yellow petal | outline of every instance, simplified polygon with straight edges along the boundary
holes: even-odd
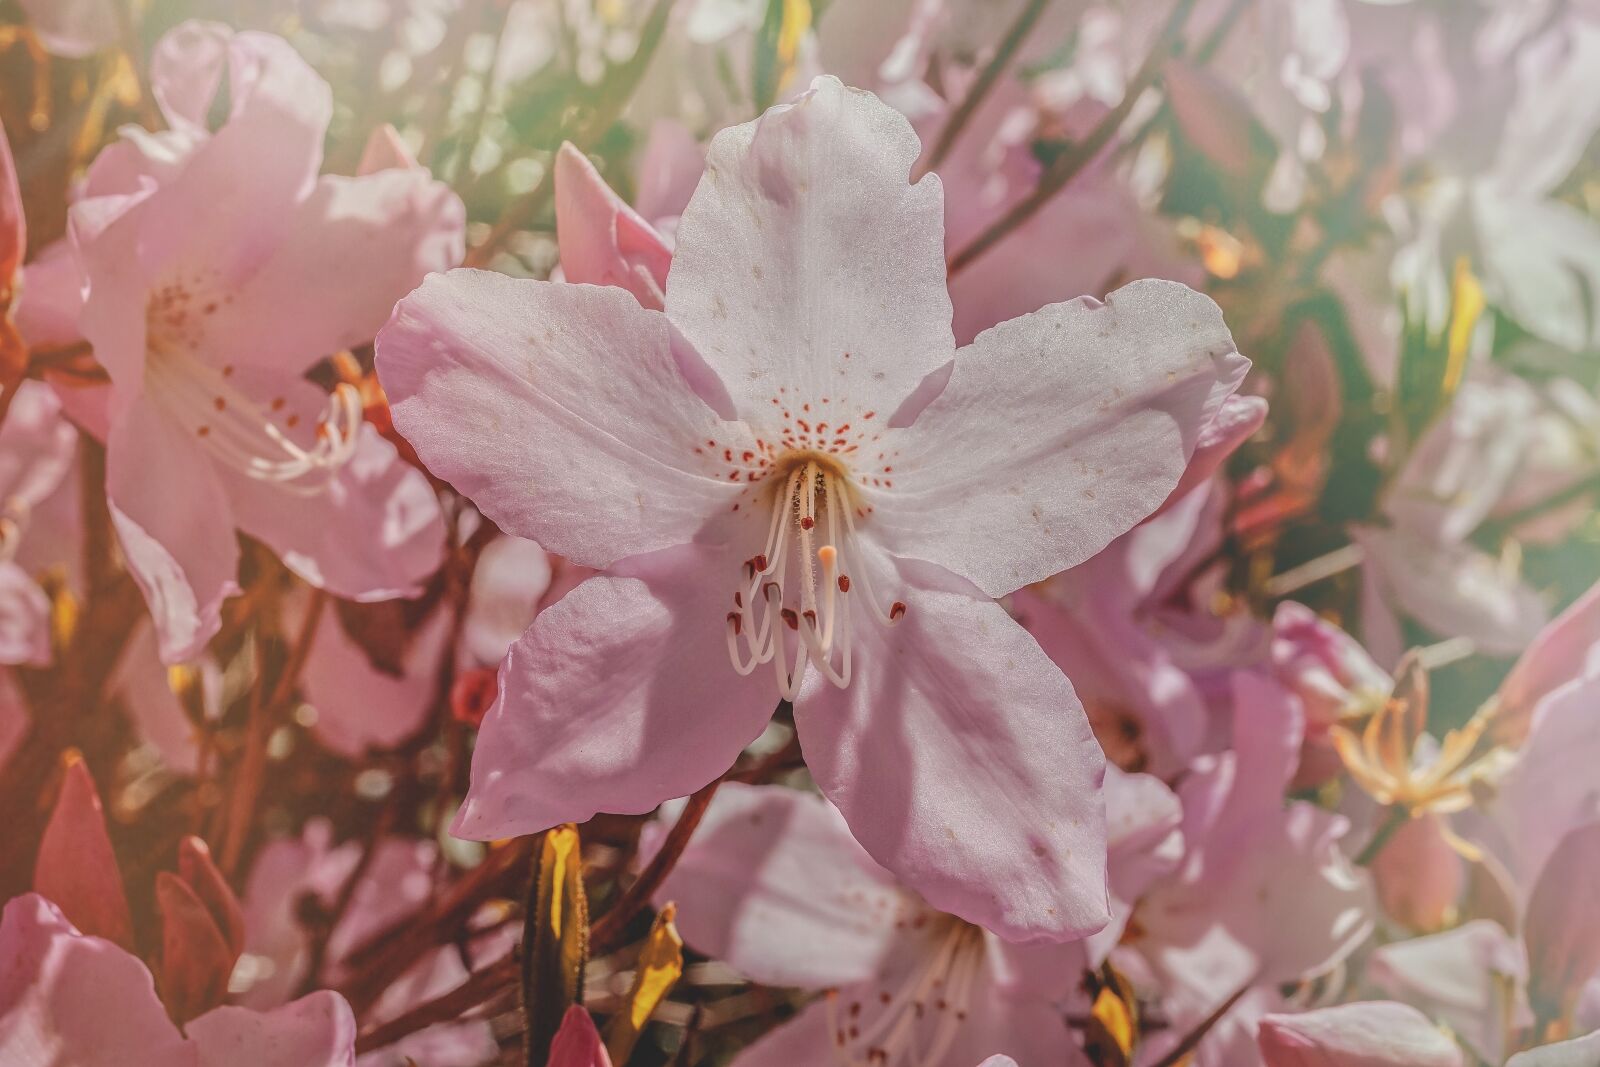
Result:
[[[681,976],[683,969],[683,942],[674,925],[676,906],[669,902],[660,911],[640,953],[634,980],[625,1007],[614,1016],[607,1028],[606,1039],[607,1049],[614,1064],[625,1064],[646,1024],[655,1010]]]

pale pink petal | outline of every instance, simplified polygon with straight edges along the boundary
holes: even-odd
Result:
[[[551,587],[555,572],[551,558],[537,543],[513,536],[500,536],[483,548],[473,572],[466,615],[462,625],[461,655],[473,664],[483,666],[499,664],[514,641],[528,628]]]
[[[685,547],[629,561],[614,574],[591,578],[539,616],[501,664],[500,697],[483,722],[473,760],[472,786],[452,828],[457,835],[484,840],[541,830],[564,821],[584,822],[598,811],[639,813],[698,789],[730,767],[742,749],[760,733],[773,711],[772,677],[760,671],[742,679],[730,669],[722,631],[728,589],[707,577],[722,557],[702,549]]]
[[[407,169],[421,166],[394,126],[388,123],[382,123],[374,128],[367,141],[355,172],[359,175],[367,175],[390,169]]]
[[[148,74],[151,92],[169,126],[190,135],[205,135],[208,131],[208,115],[227,68],[232,30],[221,23],[191,20],[178,25],[158,40],[150,55]]]
[[[396,302],[414,289],[429,273],[447,270],[459,263],[464,250],[465,207],[450,188],[419,169],[389,169],[363,177],[324,176],[284,223],[280,242],[266,262],[208,317],[203,345],[226,353],[225,359],[293,372],[309,366],[322,357],[371,340],[390,317]]]
[[[320,990],[270,1012],[260,1013],[237,1007],[220,1007],[190,1022],[185,1029],[198,1053],[198,1067],[350,1067],[355,1063],[354,1046],[357,1026],[349,1005],[336,992]]]
[[[1525,1002],[1507,999],[1527,970],[1519,946],[1495,923],[1478,919],[1446,932],[1391,943],[1374,949],[1366,967],[1368,980],[1387,995],[1417,1006],[1450,1027],[1488,1061],[1497,1062],[1508,1037],[1505,1026],[1518,1027],[1532,1021]]]
[[[332,751],[353,759],[361,756],[370,748],[392,748],[419,731],[436,697],[441,659],[450,631],[449,612],[438,611],[418,629],[406,653],[403,674],[397,677],[372,664],[363,649],[345,633],[335,613],[329,610],[319,624],[302,676],[306,700],[316,711],[314,731],[318,739]]]
[[[1514,762],[1501,779],[1487,813],[1501,832],[1508,851],[1503,857],[1525,892],[1530,889],[1567,832],[1574,827],[1600,818],[1600,792],[1595,789],[1593,770],[1600,758],[1600,717],[1595,714],[1600,698],[1600,676],[1579,677],[1541,699],[1525,740]]]
[[[589,1013],[581,1004],[573,1004],[568,1008],[552,1043],[546,1067],[612,1067],[612,1062]]]
[[[1296,602],[1284,601],[1277,606],[1272,621],[1273,635],[1270,653],[1275,677],[1300,699],[1310,733],[1319,731],[1338,721],[1341,715],[1386,698],[1394,686],[1392,681],[1355,639],[1308,608]]]
[[[79,256],[70,241],[63,239],[48,245],[25,267],[15,312],[15,323],[28,345],[44,348],[69,345],[81,339],[78,317],[83,305],[83,277]]]
[[[1523,933],[1529,960],[1528,998],[1547,1018],[1564,1014],[1584,984],[1600,972],[1600,909],[1596,909],[1594,887],[1600,883],[1600,822],[1591,822],[1564,835],[1535,882],[1525,913]]]
[[[136,958],[109,941],[79,933],[50,901],[31,892],[9,900],[0,919],[0,1062],[26,1067],[69,1065],[76,1067],[118,1067],[127,1063],[132,1049],[147,1061],[169,1067],[198,1067],[198,1058],[173,1025],[157,997],[149,970]]]
[[[1459,1067],[1464,1062],[1459,1048],[1422,1013],[1407,1005],[1383,1001],[1339,1005],[1299,1014],[1267,1014],[1259,1024],[1258,1041],[1266,1067]]]
[[[143,204],[137,262],[146,275],[193,282],[197,267],[222,290],[229,290],[256,271],[284,239],[295,206],[311,189],[321,162],[322,142],[331,113],[331,89],[282,37],[242,31],[228,41],[230,114],[219,130],[195,149],[181,170]],[[203,215],[195,211],[196,203],[207,206]]]
[[[236,579],[239,549],[222,481],[199,442],[147,400],[138,398],[113,427],[107,447],[107,489],[114,525],[129,568],[143,592],[156,625],[161,659],[168,664],[195,658],[220,627],[221,601],[239,591]],[[151,471],[162,471],[162,478],[151,478]]]
[[[20,510],[24,516],[61,486],[71,468],[78,435],[62,416],[62,405],[51,388],[39,382],[25,381],[20,383],[0,433],[0,496],[10,510]]]
[[[1351,528],[1352,538],[1360,545],[1381,589],[1398,607],[1441,636],[1467,638],[1483,654],[1505,656],[1521,651],[1535,637],[1549,617],[1541,595],[1515,575],[1505,570],[1499,561],[1470,544],[1436,544],[1414,536],[1402,529]]]
[[[877,98],[824,76],[793,103],[771,109],[760,120],[720,131],[709,150],[705,175],[682,216],[667,294],[668,314],[724,382],[742,417],[762,418],[782,386],[814,401],[829,395],[833,403],[888,417],[926,375],[954,356],[950,301],[946,290],[941,187],[936,177],[909,183],[921,147],[907,120]]]
[[[159,754],[161,760],[173,773],[193,775],[197,770],[199,750],[197,732],[172,689],[168,670],[160,659],[153,624],[140,624],[129,638],[113,675],[112,688],[119,698],[139,737]],[[206,711],[212,712],[220,708],[222,679],[219,667],[207,656],[198,665]]]
[[[664,290],[673,255],[657,232],[610,188],[586,156],[568,142],[562,144],[555,161],[555,207],[563,277],[568,282],[616,286],[630,291],[643,307],[660,310],[664,302]]]
[[[812,672],[794,705],[805,759],[822,791],[840,808],[867,852],[935,906],[1014,940],[1065,940],[1094,932],[1106,924],[1105,818],[1100,789],[1105,760],[1069,683],[1033,640],[1000,607],[923,565],[906,564],[908,613],[891,627],[866,619],[854,633],[854,678],[841,690]]]
[[[1165,510],[1211,477],[1232,454],[1263,425],[1268,411],[1267,401],[1262,397],[1235,395],[1226,398],[1214,417],[1201,432],[1194,452],[1177,485],[1157,513]]]
[[[1506,1062],[1506,1067],[1591,1067],[1600,1062],[1600,1030],[1585,1036],[1532,1049],[1514,1055]]]
[[[897,555],[935,562],[970,580],[991,595],[1001,595],[1080,563],[1155,510],[1175,488],[1205,429],[1244,375],[1249,362],[1238,354],[1213,302],[1177,283],[1144,280],[1120,289],[1103,304],[1086,299],[1050,307],[988,330],[957,356],[949,384],[904,433],[894,453],[876,469],[862,497],[875,508],[870,535]]]
[[[53,902],[79,928],[128,948],[133,946],[132,921],[120,871],[109,839],[99,793],[82,758],[74,754],[68,759],[61,787],[42,838],[34,870],[33,889]]]
[[[723,451],[753,447],[740,431],[723,423],[689,387],[671,353],[666,319],[615,288],[526,281],[480,271],[459,270],[429,279],[400,305],[378,339],[377,368],[392,405],[394,422],[431,471],[471,499],[501,528],[586,565],[603,566],[623,556],[690,542],[705,524],[731,509],[744,484],[730,479]]]
[[[446,534],[437,496],[424,475],[402,459],[393,445],[368,425],[362,425],[354,456],[336,472],[322,491],[310,497],[283,490],[282,486],[219,467],[239,528],[267,544],[289,568],[312,585],[347,599],[369,602],[416,595],[443,560]],[[318,408],[326,406],[325,394],[297,378],[279,390],[292,396],[307,391],[318,398]],[[315,417],[309,412],[300,424],[308,437],[314,433]]]
[[[1600,643],[1600,584],[1596,584],[1541,631],[1528,646],[1499,687],[1498,694],[1502,717],[1516,718],[1524,725],[1543,696],[1585,673],[1585,666]]]
[[[674,119],[662,118],[651,123],[638,168],[636,206],[640,215],[659,224],[661,219],[681,216],[704,172],[705,150],[686,126]]]
[[[309,933],[299,920],[298,901],[308,893],[331,906],[362,858],[360,841],[333,846],[331,824],[319,817],[309,820],[299,839],[277,839],[266,844],[252,863],[244,897],[247,959],[251,960],[250,983],[240,996],[241,1003],[254,1008],[274,1007],[284,1002],[304,977],[309,961]],[[415,907],[416,900],[410,878],[399,878],[386,887],[392,891],[362,902],[368,906],[393,900],[402,908]],[[344,927],[353,920],[370,921],[353,909],[332,936],[344,938]],[[388,840],[381,842],[374,863],[386,858]],[[387,919],[381,912],[375,920],[380,924]]]
[[[1112,893],[1124,901],[1136,901],[1152,883],[1175,869],[1182,853],[1182,808],[1178,797],[1161,779],[1149,774],[1130,774],[1108,764],[1104,784],[1107,814],[1109,883]]]
[[[9,561],[0,561],[0,665],[48,666],[52,659],[51,636],[51,606],[48,598],[39,586],[22,568]]]
[[[118,22],[113,0],[20,0],[21,6],[46,49],[52,53],[67,58],[82,58],[116,42]]]
[[[756,787],[730,781],[721,786],[678,863],[656,894],[654,899],[678,903],[677,924],[687,943],[697,951],[722,960],[762,984],[818,989],[867,980],[879,972],[905,921],[925,909],[865,853],[834,806],[816,795],[777,786]],[[669,823],[662,823],[641,852],[641,862],[647,862]]]

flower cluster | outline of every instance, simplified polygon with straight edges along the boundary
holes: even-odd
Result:
[[[1600,7],[1581,0],[401,0],[21,0],[0,6],[0,891],[0,1067],[600,1067],[734,1064],[738,1067],[1557,1067],[1600,1064],[1600,314]]]

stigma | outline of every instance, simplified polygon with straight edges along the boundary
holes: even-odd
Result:
[[[295,439],[300,417],[281,396],[264,404],[243,392],[232,380],[232,366],[216,368],[181,345],[151,345],[145,364],[145,390],[151,397],[218,461],[251,478],[276,485],[291,492],[308,495],[320,492],[354,455],[364,411],[357,389],[345,383],[336,386],[312,431],[309,445]]]
[[[729,657],[737,673],[747,676],[763,664],[772,664],[781,697],[790,701],[797,695],[808,670],[814,669],[839,689],[848,687],[851,678],[853,633],[860,614],[870,624],[892,625],[904,616],[908,607],[899,601],[886,605],[874,593],[855,523],[848,479],[842,470],[827,458],[802,456],[776,474],[763,549],[742,563],[725,626]]]

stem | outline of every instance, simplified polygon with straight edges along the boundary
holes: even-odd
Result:
[[[1197,1026],[1184,1035],[1177,1045],[1151,1067],[1175,1067],[1191,1052],[1195,1049],[1204,1038],[1238,1001],[1254,985],[1254,977],[1237,989]]]
[[[1073,145],[1048,168],[1033,191],[952,256],[948,264],[948,274],[954,276],[970,265],[992,247],[1029,220],[1088,165],[1116,134],[1145,90],[1155,81],[1161,65],[1177,42],[1183,28],[1197,0],[1177,0],[1145,59],[1127,87],[1123,98],[1113,110],[1107,113],[1085,139]]]
[[[935,169],[943,162],[962,132],[1038,22],[1051,0],[1031,0],[1019,14],[961,102],[946,122],[925,164],[920,169],[919,176]]]
[[[419,1005],[359,1037],[354,1050],[361,1054],[390,1045],[410,1035],[435,1024],[457,1020],[464,1013],[514,989],[519,980],[521,966],[515,952],[484,969],[473,973],[459,986],[447,993]]]
[[[1409,811],[1401,805],[1390,808],[1385,820],[1374,833],[1367,844],[1353,860],[1356,865],[1364,867],[1371,865],[1387,843],[1409,818]]]
[[[627,926],[632,919],[647,903],[673,869],[703,817],[723,779],[718,778],[689,797],[682,814],[669,832],[660,849],[623,895],[592,927],[590,942],[593,957],[603,956],[621,947]]]
[[[315,590],[312,596],[299,634],[275,686],[268,695],[265,683],[265,642],[260,630],[256,630],[256,656],[257,684],[252,690],[245,751],[242,756],[223,834],[219,866],[231,880],[237,873],[265,777],[268,743],[280,711],[288,702],[311,648],[327,599],[326,592]]]
[[[1266,581],[1264,591],[1268,597],[1277,598],[1289,595],[1317,582],[1344,572],[1362,563],[1364,555],[1359,545],[1350,544],[1276,575]]]

